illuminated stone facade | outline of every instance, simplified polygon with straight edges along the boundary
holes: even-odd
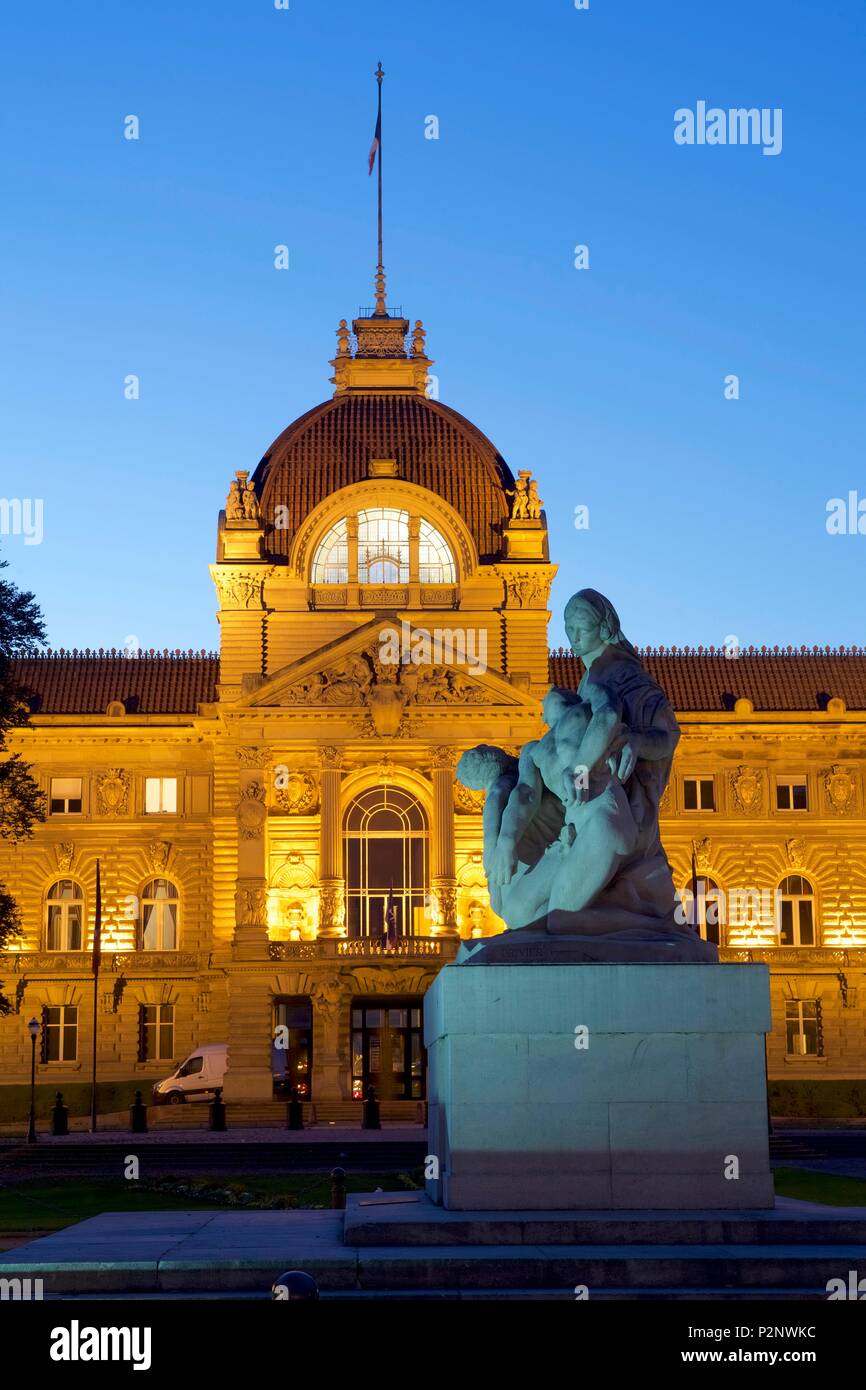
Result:
[[[10,744],[31,762],[53,809],[31,840],[0,850],[0,873],[23,907],[22,949],[0,956],[0,981],[18,1011],[0,1022],[0,1082],[26,1081],[30,1072],[26,1021],[35,1014],[50,1025],[38,1081],[53,1086],[88,1080],[92,1021],[90,956],[97,856],[101,867],[103,931],[98,1018],[99,1077],[134,1082],[145,1091],[201,1042],[229,1043],[226,1098],[239,1106],[270,1103],[275,1094],[274,1029],[286,1019],[295,1078],[321,1118],[343,1117],[371,1083],[395,1114],[414,1115],[425,1090],[418,1027],[422,995],[460,940],[502,929],[489,907],[482,865],[480,803],[453,779],[459,752],[481,741],[516,748],[541,732],[540,701],[549,683],[577,685],[578,663],[546,648],[552,566],[541,500],[527,475],[515,479],[493,446],[470,422],[424,394],[429,366],[422,327],[364,317],[338,331],[334,397],[289,426],[251,476],[241,471],[230,487],[211,571],[219,607],[221,655],[59,654],[20,663],[34,719]],[[683,734],[662,812],[662,831],[678,886],[687,891],[697,870],[701,929],[719,933],[724,959],[769,961],[775,1023],[767,1054],[773,1081],[866,1083],[866,813],[866,655],[852,653],[694,653],[648,652],[645,659],[676,707]]]

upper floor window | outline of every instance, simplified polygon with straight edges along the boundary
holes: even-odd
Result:
[[[80,951],[83,947],[83,927],[84,899],[81,887],[74,880],[64,879],[53,883],[47,892],[46,909],[46,946],[49,951]]]
[[[311,583],[318,585],[345,584],[351,579],[363,585],[405,584],[414,579],[423,584],[452,584],[456,582],[456,566],[452,550],[439,530],[423,518],[412,518],[407,510],[380,507],[362,509],[355,516],[342,518],[331,527],[316,548],[312,562]]]
[[[454,559],[448,546],[441,534],[426,521],[422,519],[420,523],[419,538],[419,579],[421,583],[442,584],[452,584],[456,582]]]
[[[51,778],[50,787],[49,810],[51,814],[80,814],[82,810],[82,778]]]
[[[807,778],[803,777],[788,777],[776,780],[776,809],[781,810],[804,811],[808,809]]]
[[[141,950],[175,950],[177,945],[179,899],[176,887],[168,879],[158,878],[146,883],[142,893],[141,926]]]
[[[358,515],[358,578],[360,583],[376,584],[405,583],[409,581],[409,516],[407,512],[384,508],[362,510]]]
[[[317,548],[313,563],[312,580],[313,584],[328,584],[345,583],[348,579],[348,550],[347,519],[342,517],[328,532]]]
[[[801,875],[795,874],[783,878],[777,893],[779,920],[780,945],[793,946],[811,946],[815,944],[815,933],[814,892],[810,881]]]
[[[694,811],[715,811],[714,781],[712,777],[706,778],[686,777],[683,781],[683,805],[685,810]]]
[[[177,779],[173,777],[146,777],[145,782],[145,813],[152,814],[172,814],[177,812]]]

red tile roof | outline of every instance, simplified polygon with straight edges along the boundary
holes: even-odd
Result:
[[[824,708],[828,698],[841,697],[849,710],[866,710],[866,649],[853,647],[838,649],[743,649],[738,659],[728,659],[718,650],[652,648],[640,652],[646,667],[666,692],[676,712],[721,711],[732,706],[736,698],[748,698],[756,711],[803,711]],[[133,657],[114,651],[55,652],[13,662],[14,676],[30,698],[34,714],[104,715],[111,701],[126,703],[129,714],[194,714],[201,702],[215,701],[220,659],[213,653],[172,652],[146,653]],[[552,684],[575,690],[584,669],[572,652],[561,649],[550,652],[549,675]]]
[[[866,649],[858,647],[842,648],[743,648],[737,658],[726,657],[722,649],[648,648],[639,653],[647,669],[666,692],[675,711],[688,712],[720,711],[732,707],[735,699],[748,698],[756,711],[786,711],[817,710],[826,706],[827,698],[842,697],[848,709],[866,709]],[[583,672],[582,662],[569,651],[560,648],[550,653],[549,668],[551,684],[575,690]]]
[[[110,702],[119,701],[125,704],[129,714],[194,714],[200,702],[215,700],[220,660],[214,653],[172,652],[148,652],[134,657],[115,651],[59,651],[13,662],[13,674],[29,699],[33,713],[42,715],[53,714],[104,715]]]

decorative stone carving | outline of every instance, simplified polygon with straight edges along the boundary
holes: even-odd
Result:
[[[167,867],[171,846],[170,842],[160,840],[150,842],[147,847],[147,855],[149,866],[154,873],[161,874]]]
[[[322,884],[319,890],[319,929],[341,929],[345,921],[345,909],[343,884]]]
[[[338,975],[333,975],[314,979],[310,986],[309,993],[316,1010],[327,1024],[334,1024],[338,1018],[341,1008],[344,991],[344,987]]]
[[[96,777],[97,813],[103,816],[119,816],[127,812],[130,782],[129,773],[119,768],[113,768]]]
[[[241,765],[250,768],[263,768],[267,766],[270,760],[270,751],[267,746],[261,745],[243,746],[236,748],[236,756]]]
[[[338,769],[342,767],[343,755],[343,749],[333,746],[322,746],[319,750],[320,759],[323,767],[328,768]]]
[[[267,926],[267,894],[264,888],[241,887],[236,892],[236,908],[238,925],[245,926],[263,927]]]
[[[294,815],[309,814],[316,806],[318,794],[317,782],[308,772],[290,772],[285,779],[285,785],[278,785],[274,793],[274,803],[277,809],[285,814]]]
[[[671,786],[669,781],[665,787],[660,800],[659,807],[659,815],[667,815],[671,814]]]
[[[258,522],[260,518],[259,506],[254,487],[247,472],[238,471],[237,477],[241,485],[244,520]]]
[[[457,758],[457,749],[446,745],[438,745],[430,749],[432,767],[435,769],[449,771],[453,770],[455,766]]]
[[[806,840],[800,837],[793,837],[785,840],[785,849],[787,864],[792,868],[798,868],[803,866],[806,849]]]
[[[279,942],[270,942],[268,948],[269,959],[273,960],[298,959],[318,959],[321,953],[321,947],[315,943]]]
[[[231,481],[226,501],[225,513],[227,522],[244,520],[244,506],[241,492],[240,475],[236,474],[236,478]]]
[[[732,795],[732,807],[736,813],[746,815],[755,815],[761,812],[763,803],[764,775],[762,770],[741,765],[729,774],[729,783]]]
[[[262,783],[258,781],[251,781],[245,789],[243,795],[236,808],[239,831],[243,839],[256,839],[261,837],[266,818],[265,793]]]
[[[464,813],[479,814],[483,811],[485,796],[484,791],[473,791],[457,782],[454,788],[454,802],[456,810]]]
[[[504,584],[506,593],[505,603],[507,607],[529,608],[534,606],[543,607],[547,604],[552,577],[550,571],[524,570],[514,570],[510,568],[501,567],[497,571]]]
[[[835,814],[844,815],[853,813],[856,803],[856,780],[853,773],[839,764],[833,764],[831,768],[825,771],[822,775],[829,809]]]
[[[62,842],[55,845],[55,850],[57,869],[63,872],[68,872],[72,869],[75,853],[75,846],[73,842]]]
[[[704,837],[694,842],[695,863],[697,868],[700,872],[707,873],[710,869],[710,837]]]
[[[263,576],[260,571],[230,572],[224,573],[218,569],[215,578],[221,607],[225,609],[246,609],[262,607],[262,596]]]

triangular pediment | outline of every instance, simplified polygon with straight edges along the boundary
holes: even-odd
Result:
[[[537,710],[537,700],[476,658],[471,644],[462,640],[460,624],[428,626],[423,623],[411,623],[395,613],[380,613],[363,625],[283,667],[243,695],[234,709],[362,709],[389,696],[398,697],[403,705],[419,708],[448,705],[477,707],[492,706]]]

